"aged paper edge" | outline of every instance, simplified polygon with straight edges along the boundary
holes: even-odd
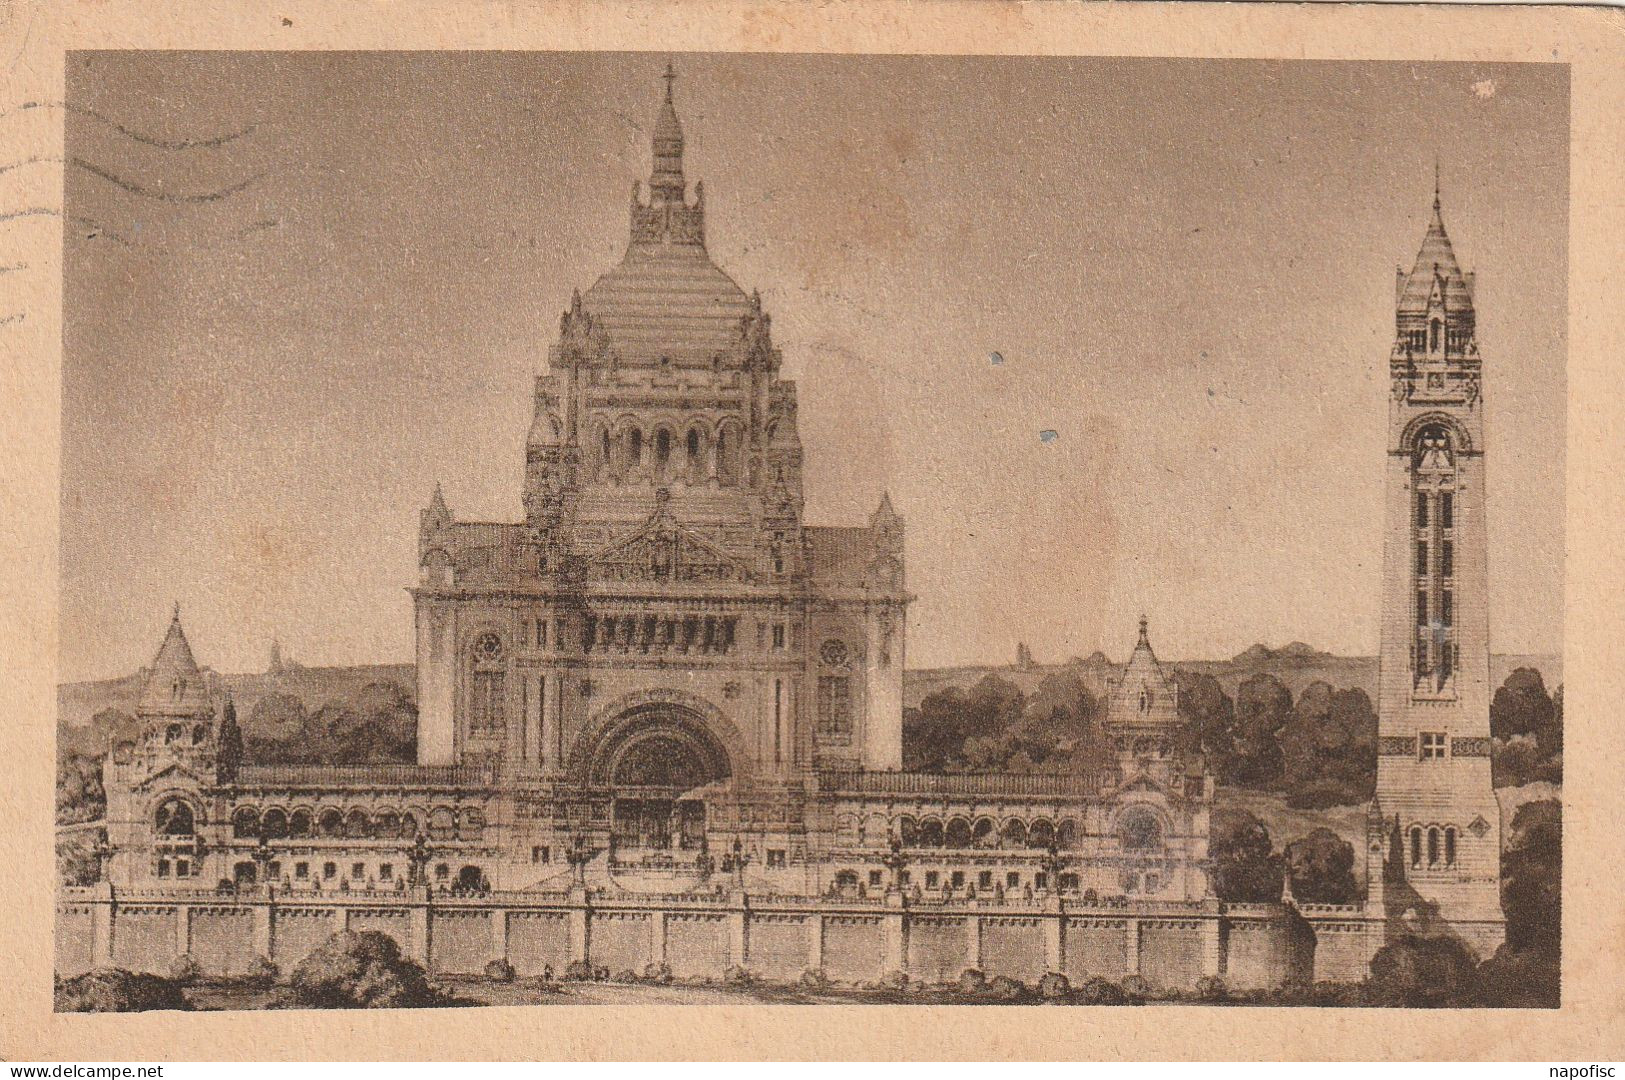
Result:
[[[66,1],[13,6],[0,43],[7,102],[61,100],[65,49],[476,49],[1086,55],[1567,63],[1572,77],[1566,655],[1568,732],[1563,1007],[1552,1011],[1081,1008],[845,1007],[499,1008],[367,1013],[280,1012],[63,1016],[51,1012],[54,745],[60,373],[60,224],[12,231],[7,243],[37,271],[9,285],[26,319],[5,336],[3,446],[10,452],[0,525],[10,557],[0,575],[0,687],[5,708],[0,749],[11,779],[0,792],[0,1016],[0,1054],[9,1060],[450,1059],[1619,1059],[1625,1052],[1618,983],[1625,936],[1621,787],[1608,773],[1625,743],[1611,724],[1625,679],[1611,662],[1621,635],[1608,600],[1620,594],[1619,544],[1622,406],[1616,373],[1625,342],[1617,300],[1625,189],[1617,164],[1625,158],[1625,14],[1605,9],[1158,3],[1057,5],[983,2],[794,4],[693,1],[669,7],[631,3],[542,3],[480,7],[443,0],[391,8],[297,0],[284,4]],[[61,123],[0,130],[8,159],[61,152]],[[60,206],[60,182],[5,187],[0,200]]]

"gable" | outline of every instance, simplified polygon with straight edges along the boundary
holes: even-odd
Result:
[[[202,787],[211,780],[177,762],[171,762],[162,769],[143,778],[132,786],[132,791],[146,791],[158,787],[187,786]]]
[[[631,535],[614,541],[588,559],[589,578],[608,581],[741,582],[749,579],[749,571],[743,564],[676,522],[663,505],[646,523]]]

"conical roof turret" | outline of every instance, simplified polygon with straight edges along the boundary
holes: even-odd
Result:
[[[1436,178],[1432,217],[1412,269],[1399,293],[1398,308],[1401,315],[1425,315],[1437,290],[1442,296],[1445,310],[1454,313],[1470,311],[1472,307],[1471,287],[1455,255],[1442,219],[1441,200]]]
[[[168,630],[148,673],[138,707],[139,713],[162,715],[191,715],[212,710],[206,679],[196,662],[181,624],[179,605],[176,604]]]

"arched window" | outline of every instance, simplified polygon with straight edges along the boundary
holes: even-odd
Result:
[[[657,467],[663,475],[670,462],[672,443],[671,433],[666,428],[661,428],[655,434],[655,455]]]
[[[1430,827],[1427,834],[1428,854],[1428,865],[1431,869],[1439,864],[1440,854],[1440,830],[1436,827]]]
[[[1032,824],[1028,837],[1028,847],[1046,849],[1054,842],[1055,837],[1053,824],[1046,820],[1040,819]]]
[[[1420,868],[1422,856],[1422,829],[1418,826],[1413,826],[1410,831],[1410,863],[1412,868]]]
[[[1127,851],[1144,852],[1159,850],[1163,845],[1162,827],[1155,814],[1145,809],[1132,809],[1124,814],[1118,825],[1118,835],[1122,848]]]
[[[401,835],[401,824],[399,815],[394,810],[385,810],[378,813],[374,819],[373,827],[375,835],[384,838],[395,838]]]
[[[699,468],[701,461],[701,434],[697,428],[690,428],[686,437],[686,460],[687,466],[691,472]]]
[[[996,844],[997,832],[996,823],[990,818],[984,817],[976,820],[972,829],[972,836],[973,846],[983,848],[990,848]]]
[[[274,808],[265,812],[260,825],[263,835],[270,839],[279,839],[288,835],[289,827],[288,817],[285,811],[279,808]]]
[[[902,816],[897,823],[897,832],[902,845],[906,847],[916,847],[919,843],[919,828],[915,819],[909,816]]]
[[[929,818],[920,823],[920,846],[931,847],[941,847],[944,840],[944,831],[942,822],[934,818]]]
[[[166,730],[165,740],[166,744],[174,744],[182,739],[184,730],[182,724],[169,724]]]
[[[329,808],[321,813],[318,821],[317,836],[328,838],[342,837],[344,833],[344,826],[343,817],[340,811],[334,808]]]
[[[1454,826],[1448,826],[1444,831],[1444,843],[1445,865],[1452,868],[1456,862],[1457,838],[1457,831]]]
[[[478,840],[482,837],[485,824],[483,813],[477,809],[470,808],[462,811],[459,828],[459,835],[462,840]]]
[[[947,847],[958,849],[969,848],[972,843],[970,822],[965,818],[955,817],[948,822],[945,832],[945,841]]]
[[[195,814],[191,804],[180,798],[170,798],[163,801],[157,808],[154,821],[156,832],[163,836],[191,836],[195,834],[196,826]]]
[[[627,434],[627,464],[629,468],[634,468],[641,464],[643,449],[643,436],[640,428],[632,427]]]
[[[402,813],[399,834],[401,838],[411,840],[415,839],[419,833],[419,826],[417,818],[412,812]]]
[[[456,825],[454,812],[448,808],[442,807],[434,810],[430,816],[428,829],[430,838],[434,840],[449,840],[454,838]]]
[[[1026,845],[1028,829],[1025,822],[1019,819],[1012,819],[1005,823],[1002,833],[1005,847],[1022,847]]]
[[[309,837],[313,834],[312,815],[308,809],[298,809],[289,817],[288,830],[288,835],[295,837]]]
[[[607,428],[601,428],[599,434],[599,459],[598,464],[602,467],[609,467],[612,463],[611,437]]]
[[[1430,321],[1429,333],[1430,331],[1429,351],[1439,351],[1440,345],[1442,322],[1437,317]]]
[[[1057,829],[1056,842],[1058,847],[1064,849],[1071,849],[1077,846],[1077,827],[1075,821],[1068,819],[1061,822]]]
[[[192,745],[199,745],[205,742],[208,734],[208,729],[206,724],[198,724],[194,726],[192,733]]]
[[[365,811],[358,809],[354,809],[346,816],[344,834],[350,839],[365,838],[369,835],[369,818]]]
[[[260,831],[260,818],[258,813],[253,807],[240,807],[233,814],[233,836],[240,838],[254,838],[258,836]]]

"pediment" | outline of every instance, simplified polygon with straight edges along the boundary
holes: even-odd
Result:
[[[1141,773],[1131,777],[1118,787],[1117,794],[1149,793],[1162,795],[1166,793],[1166,788],[1147,774]]]
[[[648,521],[628,535],[616,539],[588,558],[588,574],[594,579],[615,581],[738,582],[749,580],[749,572],[746,566],[675,520],[663,501]]]
[[[161,769],[145,777],[133,785],[133,790],[143,791],[161,787],[186,786],[203,787],[212,780],[178,762],[171,762]]]

